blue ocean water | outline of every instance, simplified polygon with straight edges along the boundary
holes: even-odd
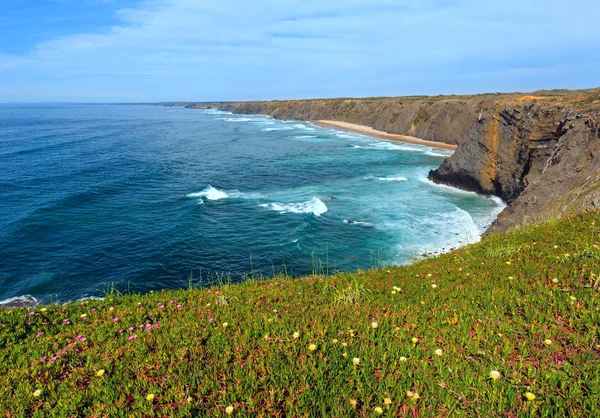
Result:
[[[219,111],[136,105],[1,105],[0,110],[0,301],[28,294],[42,301],[62,301],[101,295],[107,285],[114,282],[118,288],[139,291],[186,287],[191,272],[196,282],[213,280],[216,273],[227,273],[233,282],[252,271],[266,275],[283,270],[296,275],[310,273],[316,265],[330,271],[372,267],[375,263],[404,264],[426,252],[439,251],[478,240],[482,231],[504,206],[501,201],[427,182],[427,173],[451,154],[446,151],[389,141],[318,127],[305,122],[276,120],[261,116],[235,115]]]

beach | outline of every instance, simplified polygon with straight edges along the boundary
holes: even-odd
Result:
[[[435,141],[429,141],[409,136],[396,134],[392,134],[382,131],[377,130],[371,127],[341,121],[321,120],[311,121],[311,123],[323,127],[332,128],[366,135],[389,140],[399,141],[403,142],[450,150],[456,150],[457,146]]]

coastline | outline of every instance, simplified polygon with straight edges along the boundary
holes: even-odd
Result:
[[[332,128],[344,131],[361,134],[384,139],[431,147],[455,151],[457,146],[441,142],[424,140],[406,135],[392,134],[382,131],[377,130],[371,127],[346,122],[326,120],[309,121],[318,126],[328,128]]]

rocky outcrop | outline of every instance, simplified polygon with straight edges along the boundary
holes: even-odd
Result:
[[[364,125],[390,133],[414,136],[422,139],[459,145],[456,152],[437,169],[430,172],[430,180],[468,190],[499,196],[509,204],[490,227],[489,231],[498,232],[579,211],[600,208],[600,89],[581,91],[546,91],[529,94],[490,94],[486,95],[357,99],[341,99],[195,104],[191,107],[213,106],[236,113],[263,114],[282,119],[313,120],[336,120]]]

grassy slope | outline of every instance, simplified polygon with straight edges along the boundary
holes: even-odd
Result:
[[[281,278],[218,288],[149,293],[54,307],[0,311],[0,408],[6,416],[93,416],[116,415],[222,416],[230,404],[236,416],[372,416],[379,406],[387,416],[406,413],[427,416],[463,415],[480,416],[599,416],[600,395],[600,303],[596,275],[600,275],[600,213],[595,212],[487,238],[482,242],[411,266],[300,280]],[[489,377],[491,370],[498,370],[503,377],[495,381]],[[535,400],[525,398],[526,391],[535,394]],[[358,297],[354,304],[342,301]],[[393,285],[402,289],[393,295]]]

